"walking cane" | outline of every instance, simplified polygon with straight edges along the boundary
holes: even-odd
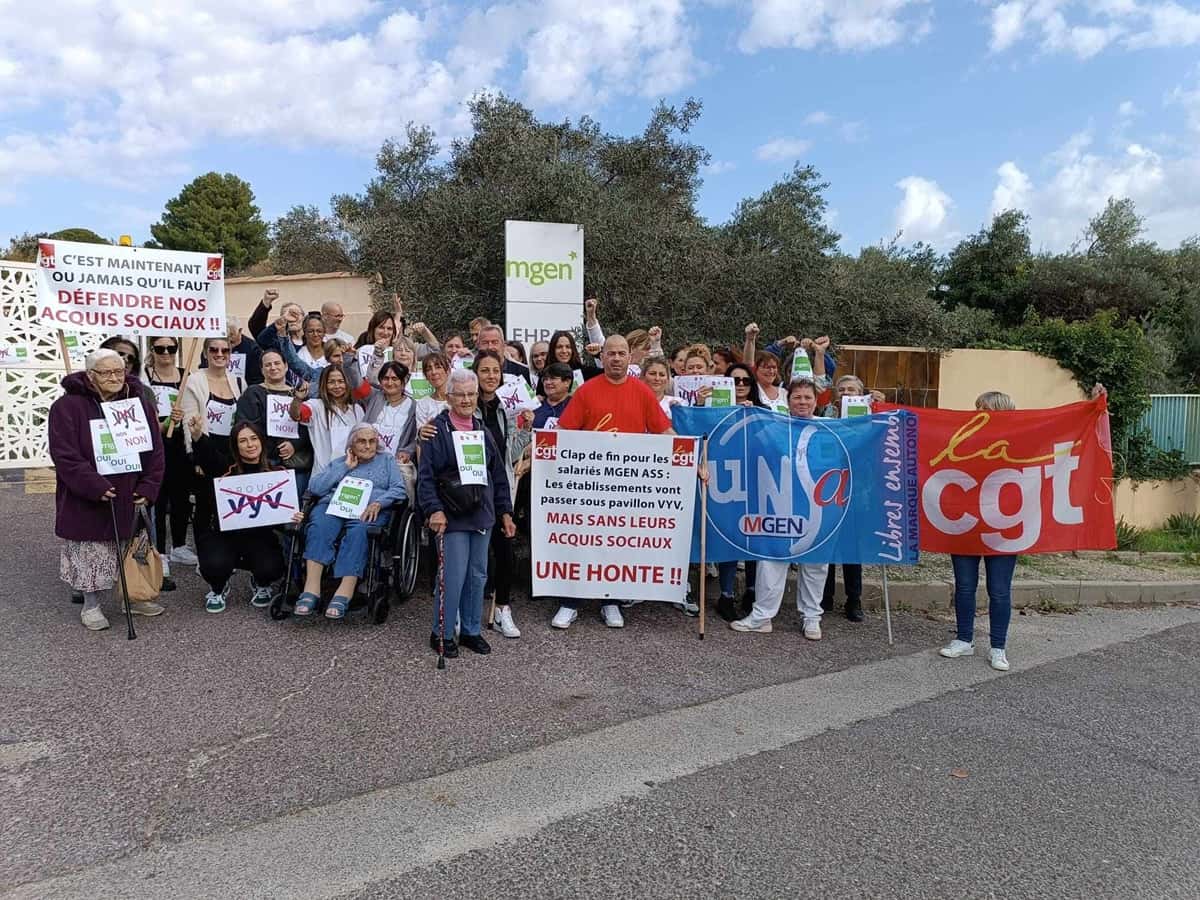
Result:
[[[114,539],[117,550],[118,571],[121,586],[124,597],[124,606],[128,629],[127,640],[136,640],[136,635],[133,620],[126,578],[124,568],[124,551],[121,545],[115,508],[115,498],[109,500],[110,508],[114,530]]]
[[[439,638],[437,669],[445,670],[444,638],[444,532],[438,534],[437,544],[438,548],[438,640]]]

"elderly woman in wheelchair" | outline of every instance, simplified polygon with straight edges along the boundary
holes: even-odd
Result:
[[[341,580],[325,612],[326,618],[339,619],[344,617],[368,561],[369,527],[386,523],[389,509],[395,504],[406,499],[405,481],[391,453],[378,453],[378,436],[373,425],[360,423],[350,431],[344,455],[312,479],[308,491],[317,499],[306,533],[304,555],[306,565],[304,589],[295,603],[294,613],[299,616],[309,616],[320,603],[321,581],[325,568],[332,564],[333,576]]]

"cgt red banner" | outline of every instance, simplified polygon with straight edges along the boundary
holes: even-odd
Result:
[[[1111,451],[1106,400],[1102,398],[1049,409],[1006,411],[961,411],[903,407],[918,416],[918,475],[921,499],[920,550],[930,552],[982,555],[1057,552],[1085,549],[1112,549],[1116,546]]]

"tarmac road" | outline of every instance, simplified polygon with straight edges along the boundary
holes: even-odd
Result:
[[[609,631],[587,614],[566,634],[548,629],[549,604],[519,604],[520,641],[495,640],[491,657],[464,656],[439,673],[427,645],[429,601],[415,598],[378,629],[362,622],[274,623],[246,603],[245,583],[226,614],[204,614],[198,578],[186,572],[165,616],[139,622],[140,638],[128,643],[122,629],[86,634],[58,579],[50,498],[4,489],[0,501],[22,527],[0,535],[0,810],[0,891],[7,897],[121,897],[698,896],[1199,896],[1196,684],[1200,673],[1200,610],[1186,607],[1016,619],[1011,643],[1014,672],[1000,677],[980,658],[945,662],[930,652],[948,636],[949,625],[901,614],[890,649],[877,615],[860,627],[831,616],[822,643],[804,642],[794,612],[784,612],[775,635],[735,635],[713,619],[705,642],[696,641],[694,621],[665,606],[637,606],[623,632]]]

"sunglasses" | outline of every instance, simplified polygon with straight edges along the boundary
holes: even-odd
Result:
[[[227,355],[230,353],[229,349],[209,348],[207,352],[211,355]]]
[[[749,385],[753,383],[753,379],[749,377],[741,376],[734,376],[732,380],[737,385]]]
[[[136,359],[135,354],[125,351],[121,351],[117,350],[119,351],[115,351],[122,359],[129,360]]]
[[[177,353],[177,345],[154,345],[152,349],[155,354],[162,355],[171,355]]]

